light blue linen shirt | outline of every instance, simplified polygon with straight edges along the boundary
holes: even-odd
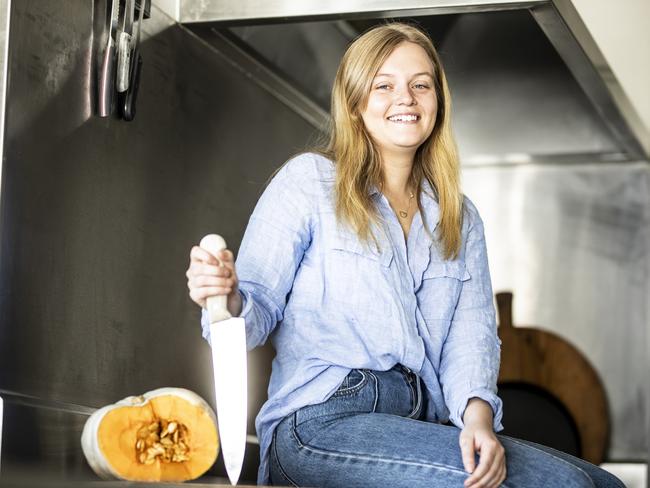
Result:
[[[268,483],[268,454],[274,429],[281,419],[303,406],[326,401],[353,367],[387,371],[398,362],[416,372],[423,379],[428,397],[427,421],[450,421],[462,429],[462,415],[469,399],[476,396],[490,403],[494,413],[494,430],[501,430],[502,404],[496,393],[500,351],[482,221],[474,205],[465,196],[461,251],[454,261],[444,259],[439,248],[424,231],[423,217],[433,233],[438,223],[439,207],[427,181],[422,184],[421,202],[424,213],[416,212],[406,240],[397,218],[384,195],[375,189],[370,193],[383,219],[382,226],[373,228],[381,249],[365,248],[354,232],[337,224],[334,208],[335,166],[321,154],[305,153],[290,160],[274,177],[258,201],[245,232],[236,261],[249,351],[270,338],[277,354],[273,362],[267,400],[255,420],[261,454],[258,484]],[[204,310],[202,318],[203,336],[209,341],[208,319]]]

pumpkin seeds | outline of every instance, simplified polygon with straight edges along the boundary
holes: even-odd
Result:
[[[182,462],[190,460],[188,442],[189,432],[188,428],[184,425],[172,420],[161,419],[142,426],[137,430],[137,438],[135,446],[136,450],[136,457],[139,463],[149,465],[155,463],[157,459],[164,463],[175,462]]]

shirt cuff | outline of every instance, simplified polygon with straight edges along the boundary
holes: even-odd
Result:
[[[253,302],[251,293],[246,290],[242,290],[240,287],[239,291],[242,301],[242,310],[239,316],[245,318],[249,315],[252,308]]]
[[[503,430],[502,420],[503,414],[502,400],[491,390],[487,388],[479,388],[470,391],[464,395],[462,401],[460,401],[457,408],[450,412],[450,421],[460,429],[464,429],[463,415],[468,403],[471,398],[480,398],[489,404],[492,409],[493,415],[493,428],[496,433]]]

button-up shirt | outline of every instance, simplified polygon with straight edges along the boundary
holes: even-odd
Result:
[[[482,221],[474,205],[464,196],[461,250],[456,260],[444,260],[438,240],[432,241],[424,229],[423,220],[434,234],[439,218],[439,207],[428,181],[422,181],[421,210],[414,215],[407,239],[386,197],[374,187],[370,195],[381,217],[380,225],[372,227],[379,244],[365,246],[353,231],[337,222],[335,215],[335,164],[321,155],[306,152],[290,160],[273,178],[258,201],[246,229],[235,264],[243,303],[241,315],[246,321],[247,346],[249,350],[270,339],[276,351],[266,401],[255,420],[261,454],[258,483],[268,483],[268,453],[274,429],[282,418],[302,407],[325,401],[337,388],[352,368],[387,370],[400,363],[418,374],[427,388],[427,420],[434,422],[450,421],[462,429],[462,417],[469,398],[478,397],[489,403],[494,413],[494,430],[501,430],[502,404],[496,393],[500,351]],[[208,319],[204,310],[202,319],[203,335],[209,341]]]

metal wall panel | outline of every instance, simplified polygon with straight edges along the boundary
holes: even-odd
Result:
[[[199,331],[199,309],[188,299],[185,274],[191,246],[208,232],[221,232],[235,253],[250,214],[268,175],[312,136],[313,127],[235,68],[232,62],[154,9],[145,24],[146,36],[141,50],[144,60],[136,120],[130,123],[93,116],[96,56],[106,4],[102,1],[20,0],[12,10],[1,215],[0,312],[0,390],[93,408],[161,386],[181,386],[194,390],[209,401],[213,398],[210,352]],[[250,355],[251,405],[249,432],[254,434],[253,419],[265,396],[271,351],[267,347]],[[5,441],[3,454],[9,455],[13,445]]]
[[[534,326],[554,332],[572,343],[587,357],[602,378],[609,402],[612,428],[608,459],[623,461],[628,460],[644,461],[647,457],[646,418],[648,391],[648,299],[650,293],[650,169],[646,163],[619,164],[608,165],[560,166],[535,166],[464,169],[463,176],[465,193],[476,203],[485,223],[488,249],[494,292],[510,290],[514,293],[513,320],[515,325]]]

